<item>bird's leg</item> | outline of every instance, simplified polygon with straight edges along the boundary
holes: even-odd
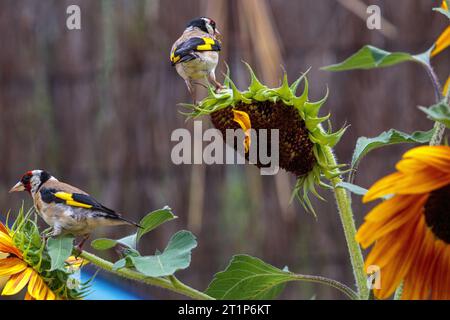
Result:
[[[41,240],[45,243],[46,243],[48,239],[51,235],[52,233],[53,227],[50,227],[46,229],[41,233]]]
[[[62,227],[56,224],[55,225],[51,227],[44,230],[41,235],[42,241],[46,242],[49,239],[47,238],[55,237],[61,234],[62,232]]]
[[[84,244],[88,239],[90,235],[91,234],[87,234],[85,235],[84,235],[80,242],[75,246],[75,248],[78,252],[77,256],[76,257],[78,258],[82,251],[82,248]]]
[[[214,71],[213,71],[209,73],[208,77],[208,81],[213,84],[216,90],[216,94],[217,93],[221,90],[225,88],[224,86],[217,81],[215,75]]]
[[[190,80],[185,80],[185,82],[187,86],[189,92],[193,101],[194,106],[195,105],[197,104],[196,97],[196,89],[194,85],[192,84]]]

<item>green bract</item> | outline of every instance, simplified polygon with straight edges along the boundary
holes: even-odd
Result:
[[[214,93],[213,88],[209,87],[208,96],[196,105],[185,105],[192,110],[185,115],[194,118],[203,115],[210,115],[214,126],[225,134],[225,129],[240,129],[239,125],[233,119],[233,110],[243,111],[248,114],[251,124],[251,128],[256,130],[258,136],[258,129],[279,129],[279,155],[280,167],[296,175],[298,180],[294,192],[306,209],[315,213],[308,197],[309,191],[321,198],[315,189],[315,185],[326,186],[321,180],[322,175],[330,179],[340,174],[338,167],[329,163],[324,152],[325,148],[331,148],[339,141],[346,128],[342,128],[336,132],[323,129],[322,123],[329,120],[330,114],[320,117],[318,113],[328,97],[328,91],[323,99],[315,102],[308,100],[308,81],[305,73],[290,85],[285,72],[280,88],[270,88],[264,85],[258,80],[250,66],[246,64],[250,73],[251,83],[246,91],[240,91],[227,74],[223,89]],[[297,97],[296,92],[301,82],[304,82],[304,88],[301,95]]]

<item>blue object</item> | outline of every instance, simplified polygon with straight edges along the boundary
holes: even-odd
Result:
[[[140,300],[149,299],[130,292],[124,288],[112,283],[103,277],[98,273],[92,283],[91,292],[84,300]],[[90,279],[93,275],[93,273],[88,271],[86,267],[81,271],[81,281],[84,282]]]

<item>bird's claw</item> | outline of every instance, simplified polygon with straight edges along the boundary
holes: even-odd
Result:
[[[218,85],[217,87],[216,85],[215,92],[215,93],[219,93],[223,90],[227,88],[226,87],[222,85]]]

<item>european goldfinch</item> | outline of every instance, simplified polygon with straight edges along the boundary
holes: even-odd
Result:
[[[111,226],[127,224],[139,227],[139,225],[122,217],[119,213],[102,205],[96,200],[85,192],[68,184],[59,181],[47,172],[42,170],[33,170],[25,173],[20,180],[9,192],[16,192],[25,191],[29,192],[33,199],[35,209],[45,222],[53,228],[50,236],[56,236],[62,234],[71,234],[75,236],[84,236],[83,241],[78,245],[79,249],[95,228],[102,226]]]
[[[220,33],[216,27],[216,23],[212,19],[205,17],[200,17],[189,22],[181,37],[173,44],[170,55],[170,59],[172,64],[176,69],[179,75],[184,79],[188,89],[193,99],[195,105],[196,95],[195,80],[201,80],[206,79],[215,86],[216,91],[222,88],[222,85],[216,81],[215,74],[215,70],[217,66],[219,58],[218,52],[221,50]]]

